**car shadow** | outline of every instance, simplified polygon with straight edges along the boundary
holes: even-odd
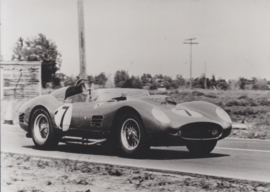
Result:
[[[208,155],[204,156],[196,156],[192,155],[189,151],[174,150],[170,150],[169,148],[165,149],[151,149],[148,153],[146,157],[143,159],[150,159],[155,160],[153,159],[160,160],[164,160],[181,159],[194,159],[211,158],[217,158],[219,157],[230,156],[227,154],[213,153],[213,152]]]
[[[229,156],[228,154],[224,154],[216,153],[213,152],[206,156],[201,157],[195,156],[193,156],[190,152],[186,151],[178,150],[173,150],[169,148],[162,149],[158,148],[152,148],[147,152],[148,153],[142,154],[138,157],[132,159],[140,159],[161,160],[165,160],[186,159],[193,159],[214,158],[218,158],[222,157]],[[80,154],[94,155],[109,156],[119,156],[119,154],[116,151],[104,149],[103,147],[96,145],[91,146],[75,145],[60,145],[54,150],[46,150],[49,151],[56,151],[69,153]],[[31,148],[35,150],[41,150],[39,149],[38,149],[34,146],[22,146],[25,148]],[[125,157],[124,157],[120,156],[121,158],[127,158]]]

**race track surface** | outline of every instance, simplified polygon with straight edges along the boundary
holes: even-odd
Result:
[[[129,159],[116,156],[101,150],[100,146],[71,146],[63,144],[59,145],[57,149],[53,151],[43,151],[35,149],[32,139],[26,138],[24,131],[20,129],[18,125],[16,126],[5,125],[1,124],[1,151],[15,153],[38,156],[69,159],[117,165],[135,167],[184,172],[230,178],[252,180],[257,181],[270,182],[270,141],[239,139],[225,139],[218,142],[217,146],[214,150],[208,157],[200,158],[191,157],[186,147],[152,147],[147,157],[139,159]]]

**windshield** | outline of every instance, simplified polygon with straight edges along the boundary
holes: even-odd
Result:
[[[65,94],[68,87],[64,87],[64,88],[59,89],[51,93],[50,95],[54,96],[58,101],[63,102],[65,98]]]
[[[89,91],[85,91],[81,93],[76,94],[69,96],[65,99],[67,87],[56,90],[50,94],[55,97],[55,98],[61,102],[71,103],[78,102],[82,102],[101,101],[109,101],[113,99],[114,98],[122,97],[131,98],[137,98],[146,96],[150,96],[147,90],[137,89],[103,89],[93,90],[91,91],[91,95],[89,95]]]
[[[149,95],[148,91],[139,89],[100,89],[98,90],[93,90],[91,96],[91,100],[94,101],[108,101],[114,98],[120,97],[133,98],[137,98],[145,96],[149,96]]]

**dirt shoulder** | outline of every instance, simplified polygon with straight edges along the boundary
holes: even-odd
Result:
[[[213,177],[201,175],[182,173],[160,172],[145,169],[116,166],[77,161],[48,158],[35,157],[24,155],[1,152],[1,191],[25,192],[66,191],[81,191],[86,192],[105,191],[115,191],[119,192],[126,191],[139,191],[143,192],[150,191],[171,191],[175,192],[182,191],[270,191],[270,183],[258,182],[224,178]]]

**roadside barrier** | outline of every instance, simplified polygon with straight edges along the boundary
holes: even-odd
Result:
[[[12,110],[12,101],[9,101],[6,112],[5,116],[4,123],[5,124],[13,125]]]

